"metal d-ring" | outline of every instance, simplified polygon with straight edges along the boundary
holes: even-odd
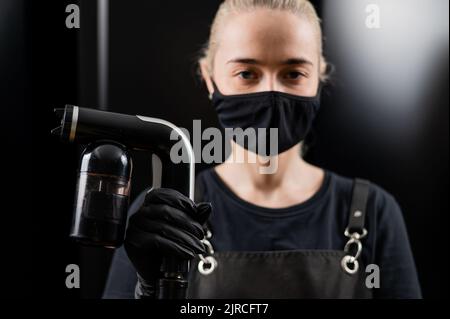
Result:
[[[357,251],[355,255],[354,256],[353,255],[354,259],[358,259],[362,251],[362,244],[360,240],[354,238],[350,238],[350,239],[346,244],[344,248],[344,251],[347,253],[349,253],[350,247],[352,244],[356,244],[357,246]]]
[[[218,264],[216,259],[212,256],[214,254],[214,250],[212,245],[208,239],[212,237],[212,233],[208,230],[206,235],[202,242],[205,245],[208,252],[209,256],[204,257],[201,253],[200,256],[199,254],[200,260],[198,264],[198,270],[201,274],[205,275],[209,275],[210,274],[214,271]],[[208,267],[204,267],[207,266],[208,264]]]
[[[351,245],[353,244],[357,245],[357,250],[354,256],[351,255],[346,255],[342,258],[341,263],[342,268],[349,274],[353,274],[357,272],[359,268],[359,263],[357,259],[361,256],[362,248],[361,238],[365,238],[368,232],[364,227],[361,234],[357,232],[350,233],[348,228],[346,228],[344,234],[347,237],[349,237],[349,239],[345,245],[344,250],[347,254],[349,254]],[[353,264],[353,268],[348,267],[351,264]]]
[[[362,230],[362,234],[360,234],[357,232],[350,233],[348,226],[345,230],[344,234],[346,237],[358,239],[362,239],[366,236],[368,232],[367,229],[363,228]]]
[[[355,257],[349,255],[345,255],[342,259],[341,261],[341,265],[346,272],[350,274],[353,274],[357,272],[359,268],[359,264]],[[353,269],[349,267],[349,264],[353,264]]]
[[[204,257],[201,255],[200,254],[200,259],[201,259],[198,264],[198,270],[201,274],[206,275],[208,275],[212,273],[216,267],[217,266],[217,262],[215,258],[212,256],[208,256]],[[205,267],[205,265],[209,265],[209,267]]]

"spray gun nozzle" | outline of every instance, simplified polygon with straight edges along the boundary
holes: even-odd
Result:
[[[61,120],[63,117],[65,112],[65,108],[55,108],[54,111],[55,115],[56,113],[57,118]]]
[[[57,127],[51,130],[51,133],[52,135],[61,136],[63,128],[63,121],[65,112],[65,108],[54,108],[54,110],[53,110],[56,116],[58,121],[60,121],[60,126]]]
[[[54,108],[54,112],[59,122],[59,126],[51,130],[51,134],[60,136],[61,140],[68,141],[72,142],[74,137],[74,125],[73,120],[76,123],[78,112],[78,107],[70,105],[66,105],[65,108]]]

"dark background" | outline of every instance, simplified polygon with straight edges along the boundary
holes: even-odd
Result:
[[[6,248],[3,264],[18,274],[6,278],[14,289],[6,292],[19,297],[32,293],[37,297],[98,298],[101,294],[112,252],[99,248],[80,248],[68,240],[80,147],[62,144],[48,133],[57,124],[52,109],[70,103],[86,107],[106,107],[110,111],[164,118],[182,127],[192,129],[192,119],[202,119],[202,127],[218,125],[204,87],[196,78],[195,63],[198,51],[207,39],[210,25],[220,1],[180,1],[176,2],[109,0],[109,52],[107,94],[100,96],[97,43],[97,1],[46,1],[0,0],[0,100],[2,123],[2,160],[4,172],[3,241]],[[339,7],[330,1],[313,1],[324,20],[325,54],[336,70],[326,90],[322,108],[314,128],[314,135],[309,137],[311,147],[306,160],[346,176],[367,178],[383,187],[396,197],[402,207],[425,298],[448,297],[448,236],[448,1],[434,1],[435,9],[423,10],[423,1],[414,1],[392,0],[398,6],[382,12],[388,16],[381,30],[367,30],[362,22],[366,15],[361,3],[350,0],[339,1]],[[146,186],[151,177],[147,154],[135,154],[136,161],[133,196]],[[81,289],[68,290],[65,286],[65,267],[72,262],[81,266]],[[81,29],[67,29],[65,7],[71,3],[80,4]],[[405,14],[402,6],[411,13],[418,9],[421,16]],[[386,1],[372,1],[384,8]],[[199,171],[207,166],[197,165]]]

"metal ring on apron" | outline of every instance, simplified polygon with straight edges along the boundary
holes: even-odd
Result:
[[[198,264],[198,270],[201,274],[206,275],[208,275],[212,273],[216,267],[217,266],[217,262],[215,258],[212,256],[208,256],[204,257],[200,255],[201,257],[200,256],[201,259]],[[209,267],[205,268],[205,265],[209,265]]]
[[[350,238],[351,237],[355,237],[357,239],[362,239],[366,237],[368,233],[367,229],[363,228],[362,230],[362,234],[360,234],[356,232],[350,233],[350,231],[348,227],[345,230],[344,234],[345,236]]]
[[[210,255],[214,254],[214,250],[212,246],[212,245],[209,240],[205,239],[201,240],[201,242],[205,245],[208,250],[208,252]]]
[[[354,259],[358,259],[362,251],[362,244],[358,239],[352,238],[345,244],[344,251],[348,253],[349,253],[350,247],[352,244],[356,244],[357,246],[357,251],[355,255],[354,256],[353,255]]]
[[[359,264],[355,257],[348,255],[347,255],[343,257],[341,261],[341,265],[346,272],[350,274],[353,274],[357,272],[359,268]],[[349,267],[349,264],[353,264],[353,269]]]
[[[360,239],[364,238],[367,234],[367,230],[363,228],[363,232],[364,233],[360,234],[356,232],[350,234],[347,227],[345,231],[345,236],[350,237],[345,246],[343,250],[347,253],[350,253],[350,248],[352,244],[357,245],[357,250],[354,256],[350,255],[346,255],[342,258],[341,263],[342,268],[349,274],[353,274],[357,272],[359,268],[359,264],[357,260],[360,256],[362,251],[362,244]],[[353,263],[353,269],[348,266]]]
[[[206,238],[203,239],[202,242],[206,247],[207,250],[210,255],[205,257],[201,254],[199,256],[201,260],[199,261],[198,266],[198,270],[201,274],[205,275],[209,275],[210,274],[214,271],[218,264],[216,259],[212,256],[214,254],[214,250],[212,245],[208,239],[207,238],[212,238],[212,234],[208,229],[207,233]],[[204,266],[209,265],[208,268]]]

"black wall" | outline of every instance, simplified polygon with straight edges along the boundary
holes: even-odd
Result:
[[[24,1],[0,0],[0,116],[1,148],[0,153],[2,166],[2,204],[0,210],[2,216],[0,238],[2,242],[2,271],[3,285],[12,289],[3,289],[12,295],[18,295],[22,287],[26,287],[30,281],[27,275],[31,262],[30,252],[31,228],[27,213],[31,208],[32,171],[31,164],[31,143],[30,139],[31,127],[30,105],[31,101],[30,89],[31,85],[30,19],[30,10]],[[25,202],[23,198],[30,198]],[[20,220],[18,224],[16,217]]]

